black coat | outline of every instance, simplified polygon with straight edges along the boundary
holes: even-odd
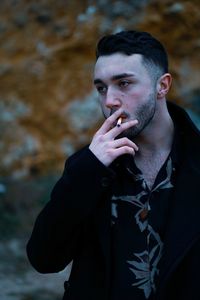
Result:
[[[110,276],[110,196],[112,183],[115,179],[115,173],[100,162],[86,146],[67,160],[63,174],[52,191],[51,199],[37,218],[32,234],[27,246],[27,253],[30,261],[37,271],[44,273],[58,272],[65,268],[72,259],[73,265],[69,280],[65,285],[65,292],[64,299],[73,300],[85,299],[90,300],[104,300],[109,299]],[[168,104],[171,116],[181,128],[185,143],[184,158],[180,168],[172,201],[171,213],[168,222],[159,281],[157,289],[157,300],[200,300],[200,294],[200,200],[200,134],[186,113],[180,108],[172,104]]]

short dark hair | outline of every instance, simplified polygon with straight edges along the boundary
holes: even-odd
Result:
[[[101,38],[98,43],[96,49],[96,58],[97,60],[100,56],[109,55],[116,53],[120,53],[128,55],[137,54],[142,54],[144,61],[147,65],[154,65],[158,67],[164,73],[168,73],[168,59],[166,51],[163,45],[155,38],[149,33],[140,31],[128,30],[130,31],[123,31],[113,34],[108,35]]]

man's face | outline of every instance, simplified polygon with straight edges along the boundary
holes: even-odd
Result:
[[[99,57],[96,63],[94,73],[94,83],[98,92],[101,106],[105,118],[109,117],[112,113],[120,108],[124,109],[123,110],[122,118],[124,123],[128,120],[134,119],[138,119],[138,125],[131,128],[122,134],[130,138],[130,139],[136,136],[145,128],[149,125],[154,116],[156,108],[156,101],[157,97],[155,79],[153,79],[142,61],[142,56],[139,54],[134,54],[129,56],[119,53]]]

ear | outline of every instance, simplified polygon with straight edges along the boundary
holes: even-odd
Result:
[[[171,74],[167,73],[165,73],[165,74],[161,76],[158,80],[157,85],[157,99],[160,99],[165,98],[171,86],[172,80],[172,78]]]

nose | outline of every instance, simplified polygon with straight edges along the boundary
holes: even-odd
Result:
[[[105,102],[105,106],[110,109],[116,108],[120,108],[121,104],[120,97],[119,99],[119,94],[111,87],[110,86],[107,90]]]

